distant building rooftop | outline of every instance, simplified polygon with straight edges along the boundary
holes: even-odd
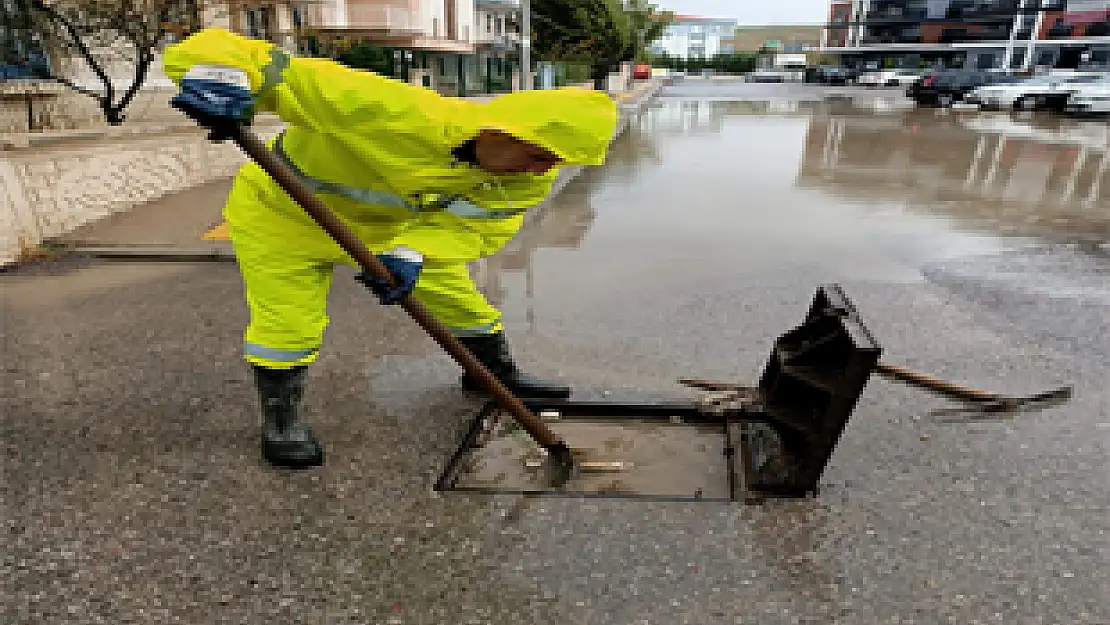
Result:
[[[756,52],[769,42],[778,42],[783,52],[796,52],[819,47],[821,42],[822,25],[774,25],[772,26],[746,26],[737,28],[728,43],[736,52]]]

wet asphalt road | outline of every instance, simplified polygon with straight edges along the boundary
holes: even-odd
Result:
[[[477,404],[455,389],[455,366],[398,311],[380,309],[348,279],[335,280],[326,350],[312,373],[307,409],[328,450],[329,464],[318,472],[275,474],[257,461],[255,398],[238,351],[245,313],[238,276],[232,265],[140,265],[64,262],[2,275],[4,310],[3,623],[705,623],[907,623],[1110,624],[1110,469],[1110,394],[1105,390],[1110,353],[1110,195],[1106,137],[1095,124],[1022,117],[815,104],[803,86],[717,84],[674,86],[615,144],[609,165],[579,178],[509,249],[475,270],[480,284],[501,307],[521,361],[540,374],[563,374],[585,396],[636,392],[682,395],[673,379],[686,375],[754,381],[775,337],[799,322],[819,282],[840,282],[886,350],[883,359],[1000,392],[1029,393],[1069,382],[1077,393],[1068,405],[1000,421],[944,423],[929,412],[950,404],[877,378],[870,382],[814,499],[757,506],[439,495],[431,488]]]

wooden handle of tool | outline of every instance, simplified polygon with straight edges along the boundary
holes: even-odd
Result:
[[[391,285],[395,284],[392,274],[349,228],[333,214],[265,144],[260,138],[243,126],[238,126],[232,136],[233,141],[254,161],[295,201],[367,272]],[[401,301],[401,306],[465,371],[476,379],[494,398],[500,407],[510,413],[539,444],[549,449],[566,447],[565,443],[529,410],[526,405],[507,388],[443,325],[424,307],[410,295]]]
[[[985,402],[1001,401],[1002,397],[996,394],[957,385],[894,365],[878,361],[875,366],[876,372],[886,377],[894,379],[942,394],[968,401]]]

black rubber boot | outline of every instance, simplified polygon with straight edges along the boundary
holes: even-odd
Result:
[[[283,370],[254,366],[255,380],[259,392],[263,416],[262,439],[262,455],[270,464],[278,467],[298,469],[323,465],[323,450],[308,426],[300,422],[299,415],[307,369],[303,367]]]
[[[541,380],[521,372],[511,358],[508,344],[503,332],[494,334],[471,337],[460,337],[460,341],[473,352],[479,361],[516,395],[523,397],[540,398],[568,398],[571,393],[570,387],[555,382]],[[464,390],[472,392],[485,392],[478,382],[465,373],[461,378]]]

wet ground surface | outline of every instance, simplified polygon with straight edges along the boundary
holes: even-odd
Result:
[[[545,215],[474,275],[501,307],[518,357],[532,371],[570,379],[582,397],[633,395],[687,396],[674,379],[689,376],[752,382],[776,337],[801,320],[819,282],[839,281],[885,349],[884,360],[998,392],[1029,393],[1068,383],[1077,391],[1068,405],[1000,420],[940,422],[930,412],[951,404],[876,378],[868,385],[814,499],[754,506],[480,496],[431,490],[479,405],[455,388],[457,369],[399,310],[383,310],[341,270],[334,284],[326,349],[311,375],[307,410],[330,455],[321,471],[274,474],[258,461],[255,396],[238,352],[246,308],[233,264],[128,265],[66,260],[1,276],[4,303],[3,620],[12,623],[740,623],[1110,623],[1110,393],[1105,385],[1110,362],[1110,189],[1106,143],[1090,123],[1011,115],[906,110],[894,101],[852,109],[842,101],[789,97],[803,86],[723,84],[672,87],[614,147],[610,164],[573,182]]]

